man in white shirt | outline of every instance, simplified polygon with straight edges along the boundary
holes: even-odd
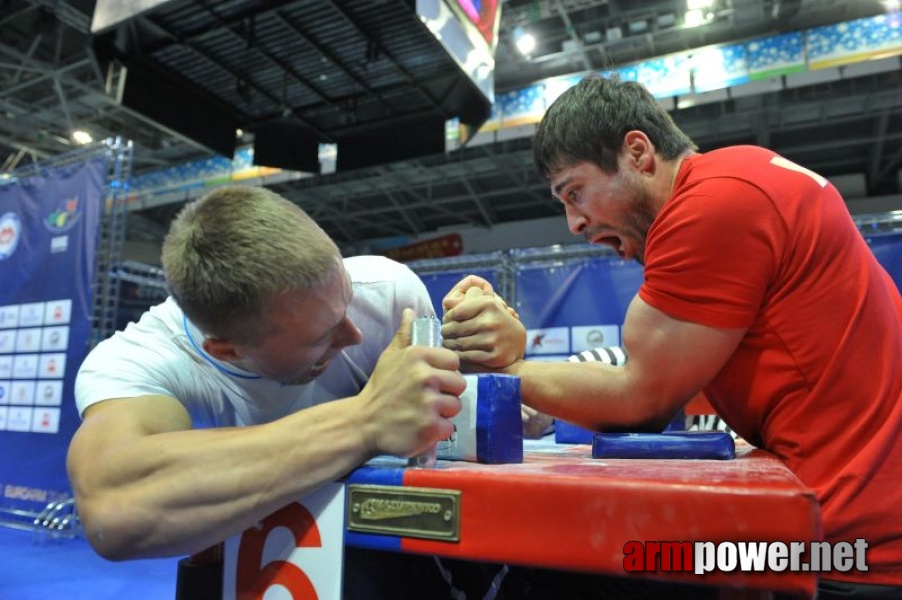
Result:
[[[409,346],[409,331],[412,318],[433,313],[425,287],[408,268],[383,258],[365,257],[343,260],[333,241],[297,206],[263,188],[225,187],[187,206],[176,219],[163,245],[163,263],[172,297],[123,331],[98,345],[84,362],[76,380],[76,399],[83,422],[69,447],[68,466],[86,536],[99,554],[114,559],[192,554],[239,533],[284,506],[341,477],[376,454],[413,457],[453,432],[449,419],[461,409],[458,396],[465,388],[457,354],[447,349]],[[502,364],[521,355],[525,340],[487,340],[489,355]],[[510,318],[500,303],[484,301],[485,321]]]

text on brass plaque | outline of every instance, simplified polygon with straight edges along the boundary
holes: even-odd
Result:
[[[456,542],[459,541],[460,502],[461,491],[443,489],[390,486],[366,484],[349,484],[348,489],[347,530],[358,532],[386,534]]]

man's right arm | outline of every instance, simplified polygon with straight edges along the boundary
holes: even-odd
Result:
[[[104,401],[89,408],[69,450],[68,467],[88,539],[101,555],[113,559],[193,553],[246,529],[270,513],[314,490],[319,484],[339,478],[373,454],[363,437],[366,427],[354,420],[349,399],[325,404],[268,424],[253,427],[193,430],[186,411],[177,400],[162,395]]]
[[[617,431],[661,430],[672,419],[673,415],[712,380],[733,353],[746,332],[744,328],[715,328],[671,317],[635,296],[628,310],[623,329],[625,346],[629,349],[630,358],[625,367],[616,367],[599,362],[553,362],[518,360],[500,368],[490,362],[503,344],[484,344],[483,339],[516,340],[516,347],[522,347],[523,325],[506,318],[489,320],[477,309],[476,301],[486,301],[479,293],[470,298],[460,293],[458,301],[447,313],[443,333],[450,332],[444,344],[458,353],[462,360],[489,369],[520,376],[523,402],[538,411],[594,430]],[[491,354],[485,348],[495,348]]]
[[[236,428],[192,429],[188,413],[177,399],[161,395],[106,400],[86,409],[82,425],[70,444],[68,467],[80,514],[90,541],[99,554],[111,559],[192,554],[241,532],[288,503],[300,499],[327,482],[334,481],[376,454],[415,455],[452,432],[448,419],[460,410],[458,396],[465,386],[456,354],[444,349],[409,346],[409,324],[414,314],[406,310],[404,323],[377,365],[368,384],[357,396],[321,404],[267,424]]]

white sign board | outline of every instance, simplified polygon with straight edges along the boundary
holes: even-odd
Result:
[[[341,600],[345,522],[345,484],[331,483],[300,501],[287,506],[266,518],[256,526],[225,542],[223,600]]]

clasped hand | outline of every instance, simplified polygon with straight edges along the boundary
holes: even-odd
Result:
[[[478,276],[470,275],[459,282],[444,298],[442,302],[444,313],[442,333],[444,347],[454,350],[460,358],[463,368],[470,371],[505,370],[524,356],[527,333],[516,311],[495,293],[490,283]],[[524,437],[537,439],[547,433],[553,421],[551,417],[523,404],[521,409]]]
[[[495,293],[490,283],[472,274],[455,285],[443,299],[442,304],[444,311],[442,330],[443,346],[456,352],[466,370],[476,371],[504,369],[524,356],[526,331],[516,311]]]

